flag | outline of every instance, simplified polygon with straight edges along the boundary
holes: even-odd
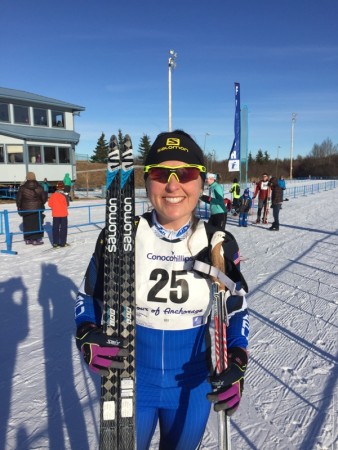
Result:
[[[241,129],[240,106],[240,84],[235,82],[235,110],[234,133],[235,135],[232,147],[230,153],[228,163],[228,168],[229,172],[240,171],[240,137]]]

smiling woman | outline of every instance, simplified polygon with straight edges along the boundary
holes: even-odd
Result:
[[[160,425],[160,449],[191,450],[196,449],[203,436],[210,410],[210,401],[215,402],[215,410],[223,410],[230,416],[239,406],[247,361],[248,327],[245,293],[247,286],[239,271],[238,246],[232,235],[198,219],[194,213],[202,191],[206,174],[202,150],[190,136],[181,130],[158,135],[146,158],[144,172],[147,191],[153,210],[138,218],[135,243],[136,340],[136,396],[137,450],[148,449],[158,421]],[[110,367],[116,367],[127,350],[116,342],[113,347],[103,334],[100,320],[95,313],[102,304],[102,293],[99,288],[102,275],[105,243],[105,231],[100,234],[94,253],[78,296],[76,313],[77,335],[77,344],[91,370],[103,373]],[[194,270],[195,260],[204,255],[203,262],[210,263],[209,248],[215,236],[219,238],[219,256],[225,265],[228,277],[238,285],[239,295],[229,296],[232,305],[236,305],[231,312],[227,336],[228,352],[228,368],[216,376],[212,374],[211,348],[209,331],[212,296],[210,278]],[[211,374],[211,386],[207,380]]]

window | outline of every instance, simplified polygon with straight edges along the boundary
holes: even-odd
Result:
[[[70,149],[68,148],[59,147],[59,163],[70,163]]]
[[[45,109],[37,108],[33,108],[33,111],[34,125],[39,126],[46,126],[48,125],[47,114],[47,110]]]
[[[2,145],[0,145],[0,163],[4,163],[4,146]]]
[[[3,122],[9,122],[9,112],[8,107],[9,105],[4,103],[0,103],[0,121]]]
[[[28,146],[29,162],[30,163],[34,164],[37,163],[41,163],[41,147],[39,146]]]
[[[8,161],[10,163],[23,163],[23,146],[19,145],[7,145]]]
[[[52,111],[52,126],[55,127],[64,127],[64,113],[59,111]]]
[[[46,146],[44,148],[44,155],[45,163],[50,163],[55,164],[56,162],[56,147],[52,147]]]
[[[14,123],[21,124],[29,124],[29,112],[28,107],[24,106],[16,105],[14,105]]]

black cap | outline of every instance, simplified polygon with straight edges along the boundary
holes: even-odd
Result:
[[[174,130],[176,131],[162,133],[157,136],[149,151],[145,161],[145,165],[158,164],[171,160],[180,161],[187,164],[195,164],[204,166],[204,158],[202,150],[196,142],[188,134],[181,130]]]

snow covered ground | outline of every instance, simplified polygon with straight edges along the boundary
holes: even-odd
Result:
[[[338,277],[338,189],[285,201],[280,214],[281,227],[279,232],[270,232],[264,225],[252,225],[246,229],[238,228],[235,218],[228,218],[228,230],[234,233],[240,245],[242,258],[242,269],[250,288],[248,300],[251,319],[250,362],[246,377],[245,390],[240,409],[231,420],[232,449],[286,450],[338,449],[337,337]],[[98,448],[99,379],[86,370],[74,343],[74,329],[73,312],[75,295],[94,247],[99,228],[95,225],[69,229],[70,247],[60,250],[51,250],[47,236],[43,246],[25,246],[20,235],[14,235],[13,249],[19,253],[15,256],[0,254],[0,343],[0,450],[62,449],[91,450]],[[212,450],[217,448],[217,418],[212,412],[201,448]],[[69,222],[78,220],[81,209],[71,209]],[[50,217],[47,212],[46,231],[50,234]],[[5,249],[4,237],[0,235],[0,249]],[[151,448],[156,449],[157,435]],[[6,209],[13,210],[14,205],[6,205]],[[103,200],[92,200],[92,205]],[[76,206],[89,202],[79,201]],[[103,208],[96,214],[103,215]],[[21,219],[16,216],[18,227]]]

